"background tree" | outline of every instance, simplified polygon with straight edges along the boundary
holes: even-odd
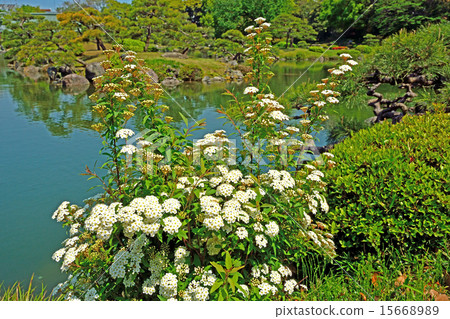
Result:
[[[246,42],[246,37],[238,30],[229,30],[223,34],[221,38],[217,39],[215,42],[215,47],[218,53],[224,56],[230,56],[232,60],[239,60],[243,53]]]
[[[39,16],[34,16],[30,13],[33,11],[38,11],[40,7],[34,7],[34,10],[29,6],[24,6],[15,9],[8,14],[4,16],[3,21],[2,44],[7,51],[5,55],[6,58],[14,58],[20,50],[20,47],[31,41],[34,37],[34,32],[38,25],[45,17]]]
[[[413,30],[427,23],[433,23],[440,22],[448,18],[450,10],[450,2],[443,0],[380,0],[375,5],[374,13],[371,22],[372,27],[377,30],[377,33],[383,36],[387,36],[396,32],[403,28],[409,30]]]
[[[91,8],[87,8],[76,12],[66,12],[57,15],[57,18],[60,22],[61,27],[70,29],[71,30],[76,30],[78,34],[78,40],[87,41],[95,41],[98,50],[105,50],[106,48],[102,39],[106,34],[107,31],[112,33],[120,28],[120,20],[110,15],[103,15],[98,10]]]
[[[273,32],[274,37],[279,38],[285,38],[286,48],[292,47],[293,43],[299,41],[315,41],[317,33],[308,23],[305,19],[302,19],[290,14],[281,14],[273,20]]]
[[[16,57],[16,60],[27,65],[35,65],[52,64],[58,66],[65,65],[71,67],[78,61],[84,64],[78,57],[83,53],[83,48],[80,43],[76,39],[76,33],[73,31],[61,29],[56,21],[43,20],[38,24],[34,30],[33,37],[31,40],[19,47]]]
[[[355,22],[359,18],[358,22],[351,28],[361,33],[361,30],[367,30],[368,21],[371,15],[370,12],[361,17],[361,14],[375,1],[371,0],[322,0],[319,19],[325,22],[328,29],[337,32],[341,32],[345,30]]]

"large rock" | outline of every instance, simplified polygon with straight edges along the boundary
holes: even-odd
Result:
[[[161,83],[162,85],[167,86],[176,86],[182,83],[181,81],[176,78],[172,77],[167,77],[169,78],[165,78]]]
[[[158,76],[155,71],[149,68],[145,68],[145,72],[151,77],[153,81],[157,83],[159,80]]]
[[[63,89],[72,93],[80,93],[85,91],[89,88],[90,84],[90,83],[85,77],[75,74],[69,74],[62,78],[61,82]]]
[[[226,70],[225,74],[227,78],[233,81],[242,81],[244,77],[244,76],[240,70],[229,69],[227,70]]]
[[[162,55],[162,57],[169,58],[170,58],[187,59],[188,57],[189,56],[176,52],[167,52]]]
[[[93,78],[103,75],[105,72],[104,68],[103,68],[99,62],[94,62],[86,65],[85,70],[85,75],[88,80],[92,82]]]
[[[28,66],[23,68],[22,73],[27,77],[35,81],[42,80],[46,80],[47,78],[46,72],[43,71],[42,68],[34,66]]]

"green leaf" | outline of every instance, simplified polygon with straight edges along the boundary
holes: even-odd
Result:
[[[232,260],[230,255],[228,251],[226,251],[225,265],[227,269],[231,269],[232,267]]]
[[[224,274],[225,272],[224,268],[222,266],[215,262],[211,262],[211,263],[219,273],[220,274]]]
[[[211,288],[210,293],[212,293],[217,290],[217,289],[223,285],[223,281],[221,280],[216,280],[212,287]]]

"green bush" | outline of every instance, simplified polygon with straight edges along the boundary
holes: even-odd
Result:
[[[199,81],[201,80],[203,76],[203,72],[200,68],[190,65],[182,65],[180,69],[179,74],[179,78],[180,78],[185,81]]]
[[[370,46],[366,45],[359,45],[354,48],[362,53],[370,53],[372,52],[372,48]]]
[[[391,76],[400,81],[412,73],[418,72],[430,79],[440,76],[446,79],[450,77],[449,59],[450,31],[450,23],[446,22],[438,24],[423,27],[416,31],[412,32],[407,32],[403,29],[398,33],[383,40],[382,44],[378,49],[368,66],[373,70],[377,69],[383,74]]]
[[[326,50],[321,47],[316,46],[312,46],[308,48],[309,50],[310,51],[320,53],[322,53]]]
[[[286,42],[284,41],[279,41],[281,42],[277,42],[275,45],[275,47],[280,48],[286,48]]]
[[[361,131],[336,146],[333,152],[336,158],[337,166],[328,174],[330,212],[322,216],[323,220],[331,224],[341,249],[352,256],[372,251],[380,254],[389,248],[416,253],[424,253],[428,250],[436,250],[447,242],[450,229],[450,170],[449,166],[450,152],[450,141],[448,128],[450,124],[450,114],[437,113],[420,116],[405,116],[400,124],[393,125],[385,122]]]
[[[296,47],[299,48],[308,48],[308,43],[305,41],[300,41],[296,43]]]
[[[129,50],[137,52],[143,52],[145,47],[145,43],[139,40],[129,39],[124,39],[123,41],[123,45],[126,50]]]

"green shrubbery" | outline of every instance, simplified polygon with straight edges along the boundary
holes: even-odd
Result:
[[[314,52],[322,53],[326,50],[324,48],[316,46],[312,46],[308,48],[308,50]]]
[[[362,53],[371,53],[372,51],[372,47],[371,47],[367,45],[359,45],[354,48]]]
[[[337,145],[333,152],[339,165],[328,174],[330,213],[322,216],[323,220],[331,224],[341,248],[353,255],[371,251],[382,254],[388,247],[411,253],[424,253],[429,250],[437,250],[448,242],[448,236],[450,232],[450,171],[449,167],[450,151],[450,141],[449,137],[450,115],[441,113],[420,116],[406,116],[401,123],[394,125],[384,122],[369,129],[360,131],[352,137]]]
[[[179,74],[179,78],[180,78],[185,81],[197,81],[201,80],[203,76],[203,72],[200,68],[190,65],[182,65],[180,69]]]
[[[128,49],[129,50],[137,52],[143,52],[145,47],[145,43],[144,42],[139,40],[130,39],[126,38],[128,39],[124,39],[123,42],[124,47]]]
[[[383,74],[394,77],[396,79],[401,80],[412,73],[419,73],[431,79],[439,75],[445,78],[449,78],[450,74],[449,59],[448,50],[450,42],[450,22],[427,26],[413,32],[409,32],[402,30],[398,33],[384,40],[382,44],[367,66],[372,70],[377,69]]]

